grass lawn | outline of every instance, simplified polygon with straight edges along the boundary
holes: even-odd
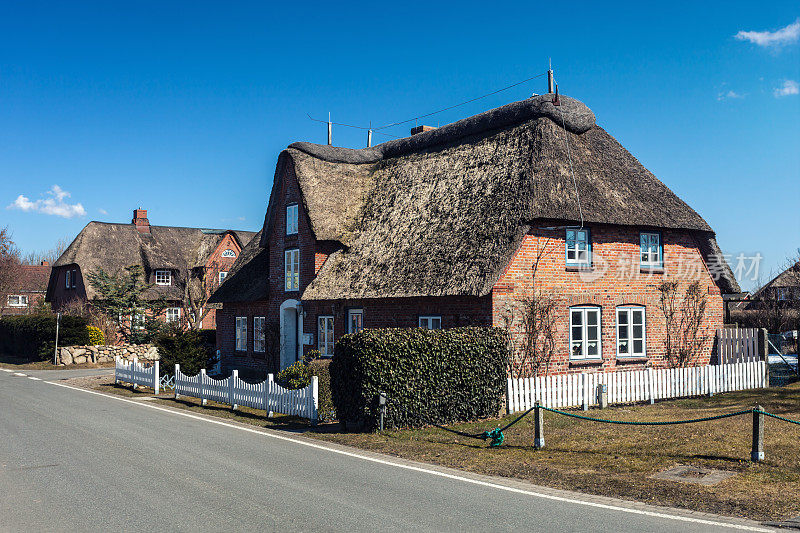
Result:
[[[436,428],[409,430],[388,430],[381,433],[341,433],[337,424],[325,424],[313,429],[304,421],[295,417],[266,418],[263,411],[245,408],[234,412],[227,406],[210,402],[205,408],[194,398],[170,399],[170,395],[163,395],[154,402],[268,428],[307,432],[306,436],[406,458],[486,474],[527,480],[539,485],[759,520],[788,518],[800,515],[800,426],[767,418],[764,435],[766,459],[763,463],[750,463],[752,414],[697,424],[649,427],[602,424],[578,420],[546,412],[544,416],[545,449],[537,451],[532,448],[533,434],[532,417],[527,417],[506,432],[504,445],[492,449],[483,441],[459,436]],[[758,402],[766,411],[800,421],[800,382],[785,387],[728,393],[712,397],[667,401],[651,405],[629,405],[589,411],[589,416],[630,421],[664,421],[703,417],[751,408]],[[713,486],[708,486],[653,479],[651,475],[678,464],[708,467],[735,472],[733,476]],[[451,426],[466,432],[489,430],[514,419],[516,414],[504,418]],[[153,395],[105,383],[92,387],[106,392],[143,397]]]
[[[38,361],[32,362],[27,358],[9,355],[0,354],[0,368],[6,368],[18,370],[62,370],[81,369],[104,368],[114,367],[114,361],[102,363],[90,363],[76,364],[67,366],[55,365],[50,361]]]

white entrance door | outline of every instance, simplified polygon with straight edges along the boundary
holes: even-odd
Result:
[[[287,300],[281,307],[281,353],[280,368],[283,369],[289,366],[298,360],[298,347],[297,343],[298,333],[298,315],[296,307],[296,301],[292,300]]]

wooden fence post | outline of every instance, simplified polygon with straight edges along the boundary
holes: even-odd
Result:
[[[582,375],[582,387],[584,392],[583,401],[583,410],[588,412],[589,404],[589,385],[588,374],[584,372],[580,375]]]
[[[765,457],[763,443],[764,416],[760,405],[756,405],[753,411],[753,426],[752,443],[751,460],[755,462],[763,461]]]
[[[268,376],[267,383],[265,384],[266,396],[267,394],[265,408],[267,412],[267,417],[270,418],[273,416],[273,397],[274,385],[273,387],[274,381],[273,374],[269,373]]]
[[[175,394],[175,399],[177,400],[180,396],[178,392],[178,376],[180,371],[180,367],[179,364],[175,364],[174,382],[175,384],[174,388]]]
[[[311,384],[311,388],[312,400],[310,404],[313,410],[311,414],[311,424],[316,427],[318,420],[318,409],[319,405],[318,401],[319,389],[318,376],[312,376]]]
[[[160,385],[159,364],[159,360],[156,360],[154,364],[154,387],[155,395],[158,395],[160,390]]]
[[[235,383],[238,376],[238,370],[234,369],[231,376],[229,378],[229,402],[232,406],[232,410],[236,410],[238,406],[236,403],[235,392]]]
[[[544,448],[545,444],[543,433],[543,410],[541,409],[538,401],[535,402],[534,417],[534,448],[538,450]]]
[[[207,401],[205,397],[204,396],[204,385],[206,373],[206,369],[201,369],[200,372],[200,382],[199,386],[200,390],[201,403],[202,407],[207,405]]]
[[[655,399],[654,388],[654,373],[652,368],[648,368],[647,371],[649,391],[649,400],[650,404],[654,404]]]

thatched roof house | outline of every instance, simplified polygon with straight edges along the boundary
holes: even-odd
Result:
[[[607,224],[645,228],[684,230],[692,234],[706,257],[720,253],[713,230],[705,220],[651,173],[596,122],[594,115],[582,102],[561,95],[560,106],[553,106],[553,94],[531,97],[427,132],[364,149],[349,149],[301,142],[292,144],[279,155],[273,191],[259,244],[253,241],[234,267],[234,277],[212,297],[214,301],[249,301],[266,298],[265,262],[280,182],[290,170],[296,177],[315,238],[340,245],[301,294],[301,300],[312,300],[461,295],[482,296],[489,293],[529,229],[554,224]],[[717,281],[723,293],[739,291],[736,281],[726,262]]]
[[[132,265],[141,265],[149,282],[157,269],[171,272],[170,279],[186,279],[187,271],[207,266],[213,255],[219,253],[220,247],[233,248],[225,257],[231,256],[229,262],[233,262],[241,249],[254,236],[255,232],[221,229],[210,229],[149,225],[146,210],[134,210],[134,219],[129,224],[92,221],[87,224],[53,265],[53,273],[48,284],[47,301],[53,301],[62,284],[58,280],[62,278],[61,271],[77,265],[84,280],[87,274],[100,268],[113,275]],[[152,298],[162,297],[166,300],[179,300],[184,296],[178,283],[155,284],[149,292]],[[82,283],[80,287],[87,300],[94,299],[97,295],[90,283]]]

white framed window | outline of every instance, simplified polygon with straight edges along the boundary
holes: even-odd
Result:
[[[131,322],[132,329],[136,330],[140,330],[140,331],[145,329],[145,314],[141,311],[132,313]]]
[[[599,307],[570,307],[570,357],[572,360],[593,359],[601,359],[602,350],[601,343],[601,311]]]
[[[565,236],[565,255],[566,265],[571,266],[589,266],[591,263],[591,249],[590,234],[588,228],[567,228]]]
[[[334,321],[333,316],[318,316],[318,331],[317,335],[318,339],[318,350],[322,356],[333,356],[334,350]]]
[[[349,309],[348,312],[348,333],[352,334],[357,333],[363,329],[363,309]]]
[[[235,349],[238,351],[247,351],[247,317],[236,317],[235,322]]]
[[[253,329],[254,335],[253,348],[254,352],[265,352],[266,346],[265,317],[253,317]]]
[[[230,249],[226,249],[226,250],[222,252],[221,257],[226,258],[235,258],[236,254],[234,250]]]
[[[156,270],[155,275],[155,281],[157,285],[171,285],[172,278],[170,270]]]
[[[67,289],[71,288],[71,279],[72,271],[70,270],[66,270],[65,273],[65,288]]]
[[[180,321],[181,311],[180,307],[171,307],[166,309],[166,323],[175,323]]]
[[[299,249],[290,249],[285,251],[285,291],[295,291],[299,290]]]
[[[298,234],[298,204],[292,204],[286,206],[286,234],[289,235]]]
[[[7,302],[8,307],[28,307],[28,295],[8,295]]]
[[[220,271],[218,274],[218,283],[221,284],[225,279],[228,273],[227,271]]]
[[[441,316],[419,316],[419,327],[426,329],[432,330],[436,330],[441,329]]]
[[[663,266],[663,249],[661,243],[661,234],[656,232],[642,232],[640,235],[640,262],[641,266],[650,268]]]
[[[635,306],[633,307],[617,307],[617,355],[620,357],[646,357],[646,313],[644,307]]]

